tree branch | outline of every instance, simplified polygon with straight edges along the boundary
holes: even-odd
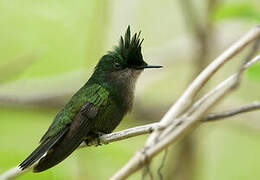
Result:
[[[204,85],[224,63],[228,61],[232,57],[238,53],[252,41],[259,38],[260,34],[260,26],[258,26],[249,31],[249,32],[212,62],[191,84],[179,99],[170,109],[162,119],[159,125],[153,132],[148,139],[144,148],[136,152],[135,156],[132,157],[129,162],[112,177],[111,176],[111,180],[121,180],[125,179],[135,172],[141,168],[148,162],[157,154],[167,147],[172,143],[176,142],[180,137],[187,133],[191,128],[195,128],[199,121],[197,120],[204,114],[229,92],[237,85],[240,79],[239,78],[246,68],[254,62],[254,63],[259,60],[259,56],[255,58],[242,68],[239,69],[238,73],[229,78],[215,88],[220,90],[213,90],[212,96],[208,96],[208,98],[202,101],[201,100],[202,104],[198,103],[199,106],[192,106],[188,111],[192,113],[184,113],[192,104],[194,98],[198,92]],[[195,108],[197,111],[189,111],[189,110]]]
[[[197,77],[189,86],[183,94],[178,100],[170,109],[165,115],[162,119],[160,123],[164,126],[170,123],[173,119],[177,117],[191,105],[195,96],[196,96],[199,91],[205,84],[215,73],[222,66],[235,55],[237,54],[245,48],[248,44],[256,39],[258,39],[260,35],[260,26],[256,26],[256,27],[250,30],[249,32],[236,42],[219,56],[207,67],[200,73]],[[161,131],[159,130],[155,130],[148,139],[145,146],[149,146],[154,143],[154,141],[159,135]]]
[[[205,95],[195,103],[193,103],[193,99],[198,92],[220,67],[232,57],[243,49],[247,44],[260,37],[260,25],[250,31],[215,60],[195,79],[176,103],[170,109],[160,122],[137,127],[101,136],[100,141],[105,144],[143,134],[152,133],[144,148],[137,152],[135,156],[119,171],[110,180],[120,180],[125,179],[142,167],[156,155],[172,143],[176,142],[179,138],[187,133],[191,129],[197,126],[202,118],[209,110],[212,107],[229,92],[234,89],[235,85],[240,81],[240,77],[245,70],[260,59],[260,54],[256,57],[242,66],[239,71],[221,83],[214,89]],[[258,104],[250,107],[237,109],[230,112],[224,112],[224,115],[216,114],[212,116],[204,118],[205,123],[221,116],[227,117],[251,110],[255,110],[259,109],[259,101]],[[29,170],[31,167],[22,172],[18,166],[0,175],[0,180],[6,180],[20,175]],[[96,145],[96,139],[89,143],[92,145]],[[79,147],[84,147],[84,144]]]
[[[138,126],[124,130],[117,132],[112,133],[103,135],[100,138],[100,144],[107,144],[113,142],[122,140],[141,135],[146,134],[152,133],[154,130],[159,124],[160,123],[152,123],[146,125]],[[233,116],[243,113],[260,110],[260,102],[257,101],[250,104],[241,106],[221,113],[211,113],[200,120],[203,122],[211,122],[215,121],[220,120],[223,118],[227,118]],[[0,176],[0,180],[5,180],[13,178],[19,176],[23,174],[31,169],[31,167],[23,171],[21,171],[19,167],[15,167],[7,171]],[[89,146],[97,146],[98,144],[98,139],[94,139],[94,140],[89,142],[88,146],[84,143],[83,143],[78,147],[81,148],[85,148]]]
[[[258,110],[260,109],[260,102],[256,101],[257,102],[254,102],[250,104],[238,107],[231,110],[220,113],[214,113],[210,114],[204,118],[203,117],[203,122],[210,122],[220,120],[222,120],[229,117],[234,116],[239,114],[253,111]]]

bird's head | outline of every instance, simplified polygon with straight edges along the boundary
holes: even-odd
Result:
[[[141,72],[146,68],[160,68],[163,66],[159,66],[149,65],[144,61],[141,50],[142,48],[141,46],[144,39],[140,39],[140,33],[142,32],[136,33],[131,37],[130,26],[128,26],[124,38],[121,36],[119,43],[119,45],[115,47],[113,51],[109,51],[106,55],[101,58],[97,65],[95,69],[95,71],[104,74],[110,78],[112,78],[115,80],[123,80],[128,81],[126,80],[136,79]]]

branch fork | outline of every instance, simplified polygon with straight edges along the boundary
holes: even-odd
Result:
[[[218,57],[194,80],[183,94],[159,122],[136,127],[100,136],[99,139],[101,144],[107,144],[112,142],[121,140],[148,133],[151,134],[147,140],[144,147],[135,153],[135,154],[114,176],[109,179],[112,180],[124,180],[143,167],[152,160],[152,158],[165,149],[170,145],[174,143],[191,130],[195,128],[203,122],[210,122],[236,115],[242,113],[260,109],[260,102],[255,102],[251,104],[243,106],[221,113],[214,113],[206,115],[210,109],[216,105],[224,96],[239,86],[244,71],[260,60],[260,55],[253,58],[251,56],[255,53],[251,53],[247,58],[237,72],[222,82],[209,92],[197,101],[193,102],[195,97],[201,89],[214,74],[227,62],[234,56],[240,52],[250,43],[256,40],[259,41],[260,37],[260,25],[250,30],[250,31]],[[22,171],[19,167],[15,167],[0,175],[0,180],[5,180],[16,177],[30,170],[32,167]],[[97,138],[89,142],[89,145],[97,145],[98,143]],[[86,147],[86,143],[82,143],[79,147],[80,148]],[[257,48],[253,48],[254,52]]]

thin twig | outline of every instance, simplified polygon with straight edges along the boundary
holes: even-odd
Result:
[[[102,144],[106,144],[117,141],[126,139],[140,135],[152,133],[154,129],[158,127],[159,123],[157,122],[158,123],[153,123],[141,126],[136,126],[138,127],[131,128],[117,132],[112,133],[103,135],[100,138],[100,143]],[[260,110],[260,101],[256,101],[250,104],[241,106],[224,112],[216,113],[210,113],[206,116],[202,118],[201,119],[202,122],[209,122],[214,121],[221,120],[221,118],[226,118],[234,116],[243,113]],[[92,140],[94,141],[89,142],[88,146],[94,146],[98,145],[97,139]],[[81,148],[86,147],[86,143],[82,143],[79,148]]]
[[[219,56],[207,67],[201,72],[198,76],[189,86],[183,94],[178,100],[169,110],[165,115],[160,122],[163,127],[172,121],[177,117],[191,105],[195,96],[196,96],[199,91],[205,84],[215,73],[218,69],[235,55],[237,54],[243,49],[251,42],[260,37],[260,26],[256,26],[256,27],[250,30],[249,32],[236,42]],[[159,129],[153,132],[148,139],[146,143],[146,147],[152,145],[161,132]]]
[[[250,31],[243,37],[215,60],[197,77],[180,98],[166,114],[162,119],[158,128],[152,133],[148,139],[144,148],[136,153],[125,166],[116,173],[110,180],[121,180],[125,179],[145,165],[144,159],[151,159],[165,148],[169,146],[170,144],[175,142],[189,130],[197,125],[198,119],[220,100],[226,94],[232,90],[236,84],[238,84],[241,75],[248,66],[243,67],[243,70],[239,70],[235,77],[236,78],[231,78],[232,80],[229,84],[225,84],[220,91],[214,91],[214,96],[209,96],[207,100],[201,105],[199,107],[195,112],[191,111],[192,114],[187,116],[187,114],[182,115],[181,118],[175,118],[178,116],[192,104],[194,97],[203,86],[214,73],[226,62],[232,57],[239,52],[250,42],[260,37],[260,27],[256,27]],[[166,135],[161,138],[160,134],[168,131]],[[146,157],[141,152],[146,151]],[[250,61],[247,65],[252,64]],[[256,61],[254,59],[251,61]],[[258,57],[256,59],[259,60]]]
[[[158,177],[159,175],[160,180],[163,180],[163,175],[161,171],[163,169],[168,152],[168,149],[166,148],[162,159],[161,162],[161,163],[157,171]]]
[[[191,106],[194,98],[198,92],[220,67],[232,57],[243,49],[249,43],[256,39],[260,36],[260,25],[250,31],[237,42],[210,64],[191,84],[181,97],[162,119],[159,123],[137,127],[138,131],[131,127],[131,130],[125,130],[121,132],[113,133],[106,135],[100,137],[101,142],[106,144],[113,141],[120,140],[146,133],[152,133],[146,144],[145,148],[137,152],[135,156],[117,173],[110,179],[114,180],[125,179],[145,165],[148,162],[156,155],[171,144],[177,141],[182,136],[197,125],[199,121],[205,113],[221,99],[225,94],[233,89],[233,87],[240,79],[233,75],[236,78],[231,78],[231,80],[226,80],[223,86],[217,91],[213,91],[213,95],[208,97],[203,103],[198,106],[195,106],[196,111],[185,111],[190,113],[181,114]],[[4,180],[21,175],[25,172],[16,167],[0,176],[0,180]],[[260,58],[258,57],[250,61],[243,67],[243,71],[239,71],[236,75],[239,76],[250,66]],[[163,132],[171,129],[173,130],[163,136],[157,136]],[[194,108],[195,103],[191,108]],[[159,141],[154,141],[156,139]]]
[[[258,110],[260,109],[260,102],[254,102],[254,103],[243,106],[238,107],[231,110],[220,113],[212,113],[207,116],[201,120],[204,122],[210,122],[220,120],[222,120],[229,117],[243,113],[249,112],[253,111]]]
[[[139,126],[132,128],[131,128],[117,132],[112,133],[103,135],[99,137],[99,140],[101,144],[107,144],[112,142],[121,140],[129,138],[140,135],[145,134],[151,133],[155,128],[158,124],[159,123],[151,123],[151,124]],[[98,142],[96,138],[88,143],[89,146],[94,146],[98,145]],[[82,143],[79,148],[86,147],[86,144],[84,143]]]
[[[100,143],[103,144],[107,144],[113,142],[122,140],[141,135],[150,133],[160,124],[158,123],[152,123],[146,125],[134,127],[135,128],[131,128],[117,132],[112,133],[103,135],[100,138]],[[202,122],[213,122],[211,121],[221,120],[221,118],[226,118],[237,115],[242,113],[260,110],[260,102],[254,102],[254,103],[242,106],[232,109],[232,110],[221,113],[211,113],[202,119]],[[0,180],[5,180],[19,176],[24,173],[31,169],[31,168],[26,169],[25,171],[21,171],[21,169],[17,167],[13,167],[15,168],[10,169],[0,176]],[[97,145],[97,139],[93,140],[87,144],[93,146]],[[85,148],[87,147],[85,143],[83,143],[78,147],[81,148]]]

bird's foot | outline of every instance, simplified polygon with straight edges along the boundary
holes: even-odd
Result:
[[[101,142],[100,137],[105,134],[107,133],[101,132],[97,132],[95,133],[96,135],[97,141],[97,145],[95,146],[101,146],[102,145]]]
[[[96,146],[100,146],[102,145],[100,137],[105,134],[107,133],[101,132],[91,132],[86,138],[84,141],[86,145],[87,146],[91,146],[95,144]],[[96,140],[96,144],[95,142]]]
[[[87,146],[91,146],[89,143],[89,139],[85,139],[84,141],[86,145]]]

